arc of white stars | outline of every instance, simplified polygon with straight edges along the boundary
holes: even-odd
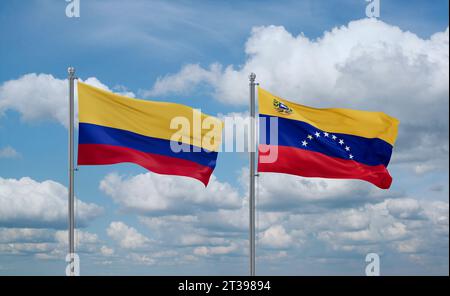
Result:
[[[337,136],[332,134],[331,137],[333,140],[337,140],[338,139],[338,141],[338,142],[341,146],[345,144],[345,143],[343,139],[339,139],[337,137]],[[301,142],[302,147],[307,147],[307,146],[309,143],[306,139],[302,141]],[[346,144],[344,149],[344,150],[348,152],[351,150],[351,147],[347,145]],[[317,131],[314,134],[315,137],[318,138],[321,136],[321,133]],[[330,137],[330,133],[326,132],[323,132],[323,136],[326,137]],[[309,140],[313,140],[315,138],[311,135],[307,135],[307,139]],[[352,160],[354,159],[354,155],[353,154],[349,154],[348,157]]]

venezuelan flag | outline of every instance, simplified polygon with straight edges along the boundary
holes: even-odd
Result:
[[[372,183],[380,188],[387,189],[391,186],[392,178],[387,169],[397,135],[399,121],[381,112],[360,111],[340,108],[326,109],[318,109],[296,104],[275,96],[259,87],[258,95],[260,119],[269,122],[270,117],[278,117],[278,131],[271,131],[268,124],[261,124],[260,133],[266,135],[261,140],[259,147],[258,172],[273,172],[290,174],[308,177],[338,178],[347,179],[360,179]],[[272,151],[277,151],[278,155],[273,162],[261,161]],[[278,132],[276,146],[270,143],[270,133]]]
[[[218,119],[201,113],[191,108],[180,104],[133,99],[115,94],[78,82],[79,130],[78,165],[102,165],[128,162],[137,164],[155,173],[190,177],[200,180],[206,186],[215,167],[222,134],[222,122]],[[179,125],[173,125],[173,118],[179,118],[189,125],[186,129],[175,130]],[[208,121],[209,129],[202,129],[201,122]],[[195,123],[195,111],[199,116],[200,123]],[[183,147],[182,151],[171,148],[175,146]],[[180,136],[175,139],[171,139],[176,132]]]

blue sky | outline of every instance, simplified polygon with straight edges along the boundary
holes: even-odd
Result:
[[[265,210],[259,214],[258,271],[262,274],[363,274],[365,253],[378,251],[382,259],[382,274],[448,274],[448,1],[381,0],[381,18],[373,22],[366,19],[364,0],[308,1],[172,1],[81,1],[81,18],[66,18],[64,1],[1,1],[0,9],[0,205],[0,274],[64,274],[64,211],[60,208],[67,182],[67,144],[65,82],[67,66],[76,66],[78,77],[117,92],[128,91],[141,98],[181,102],[211,114],[237,114],[244,117],[247,109],[247,74],[255,71],[262,86],[284,97],[315,106],[333,106],[384,111],[399,118],[402,123],[390,170],[394,178],[393,188],[386,193],[359,181],[332,181],[273,175],[261,178],[260,203]],[[245,171],[248,157],[241,153],[221,153],[215,173],[216,182],[204,192],[194,181],[152,174],[137,166],[128,164],[80,168],[76,175],[76,194],[85,204],[79,207],[84,234],[79,236],[82,274],[247,274]],[[152,210],[136,212],[131,205],[134,198],[154,202],[166,198],[172,202],[165,215],[158,215]],[[176,188],[191,190],[200,201],[174,193]],[[211,208],[208,201],[211,196],[224,203]],[[177,203],[191,210],[181,215]],[[284,192],[277,188],[277,182],[285,185]],[[159,183],[167,184],[169,189],[157,187]],[[9,206],[15,198],[18,206]]]

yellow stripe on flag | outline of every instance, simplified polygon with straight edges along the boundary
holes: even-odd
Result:
[[[339,108],[319,109],[296,104],[276,96],[259,87],[258,91],[259,113],[271,116],[275,116],[305,122],[321,130],[333,133],[349,134],[369,138],[378,138],[384,140],[393,146],[397,137],[399,121],[396,119],[382,112],[373,112]],[[282,103],[290,108],[292,112],[280,112],[274,105],[274,100]]]
[[[124,130],[151,137],[169,140],[176,131],[179,134],[178,130],[171,129],[171,121],[176,117],[181,117],[186,118],[190,125],[190,129],[183,136],[182,143],[193,145],[204,148],[210,151],[218,151],[221,140],[223,123],[219,119],[196,111],[192,108],[181,104],[135,99],[119,95],[79,82],[78,83],[78,96],[79,122],[94,124]],[[209,126],[205,129],[202,129],[201,125],[206,118]],[[195,112],[199,117],[200,126],[194,122]],[[222,127],[214,130],[213,125]],[[199,132],[193,132],[196,127]]]

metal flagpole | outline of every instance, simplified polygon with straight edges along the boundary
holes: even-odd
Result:
[[[249,236],[250,244],[250,275],[253,276],[255,275],[255,157],[256,153],[255,151],[256,147],[255,134],[255,104],[256,106],[255,97],[255,88],[256,84],[255,82],[256,76],[253,72],[249,75],[250,85],[250,143],[249,151],[250,155],[250,178],[249,201],[249,215],[250,219],[249,223],[250,229],[250,238]]]
[[[68,141],[69,149],[69,188],[68,205],[69,227],[69,232],[68,230],[69,238],[70,274],[71,276],[75,275],[74,264],[74,255],[75,251],[74,238],[75,218],[74,207],[74,82],[76,78],[75,75],[75,67],[68,67],[69,91],[69,143]]]

